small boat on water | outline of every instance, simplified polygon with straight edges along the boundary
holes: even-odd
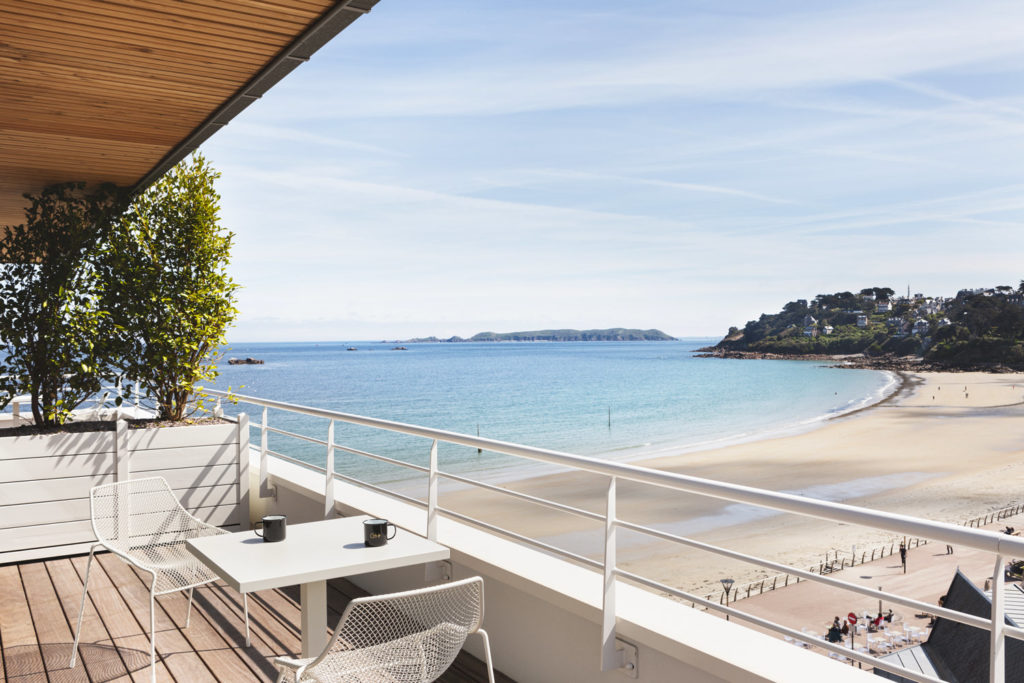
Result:
[[[356,351],[358,350],[357,347],[349,347],[348,346],[347,351]]]

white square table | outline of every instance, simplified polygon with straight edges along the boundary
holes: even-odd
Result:
[[[367,515],[288,525],[285,541],[268,543],[249,531],[192,539],[185,542],[188,549],[232,587],[242,593],[300,584],[301,612],[302,658],[317,656],[327,644],[326,583],[328,579],[445,560],[451,556],[448,548],[403,529],[383,547],[365,547],[363,539],[363,521],[369,519]]]

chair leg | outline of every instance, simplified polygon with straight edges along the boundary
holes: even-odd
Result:
[[[242,593],[244,610],[245,629],[246,633],[246,639],[245,643],[246,647],[250,647],[251,643],[249,619],[249,615],[247,597],[247,593]]]
[[[156,683],[155,666],[155,595],[154,591],[155,583],[155,577],[150,592],[150,659],[151,679],[153,683]]]
[[[193,600],[194,586],[189,589],[189,600],[186,619],[186,628],[189,628],[190,624],[190,616],[192,608]]]
[[[489,683],[495,683],[492,660],[491,659],[491,653],[489,645],[489,638],[487,632],[482,629],[478,629],[477,632],[481,637],[483,641],[484,651]]]
[[[83,586],[83,591],[82,596],[72,652],[69,668],[73,668],[75,666],[81,629],[83,618],[90,572],[95,550],[95,545],[90,551]]]

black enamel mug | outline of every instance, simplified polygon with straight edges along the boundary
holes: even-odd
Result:
[[[258,527],[262,526],[264,534],[260,534],[258,530],[254,529],[254,532],[266,542],[279,542],[285,540],[286,534],[286,515],[266,515],[255,525]]]
[[[370,519],[364,521],[364,542],[367,547],[377,547],[385,545],[387,541],[395,537],[397,530],[396,526],[383,519]],[[391,527],[391,534],[388,536],[388,527]]]

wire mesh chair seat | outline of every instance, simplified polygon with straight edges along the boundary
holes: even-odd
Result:
[[[483,580],[479,576],[457,582],[399,593],[353,599],[346,607],[330,640],[323,652],[315,658],[299,659],[280,657],[274,661],[280,672],[277,683],[314,681],[321,683],[340,681],[347,683],[428,683],[437,679],[453,662],[469,635],[476,633],[482,637],[489,681],[495,683],[487,633],[480,627],[483,616]]]
[[[187,550],[185,541],[196,538],[231,533],[198,519],[185,510],[163,477],[151,477],[95,486],[90,490],[90,509],[92,526],[98,542],[91,547],[84,581],[81,606],[70,665],[75,665],[92,561],[96,550],[105,548],[129,564],[150,575],[150,652],[151,674],[155,681],[155,626],[154,604],[155,596],[189,590],[189,603],[185,626],[189,626],[194,588],[218,580],[218,575]],[[247,599],[243,593],[246,634],[246,646],[250,645]]]
[[[126,554],[136,559],[139,564],[155,572],[156,580],[154,591],[157,596],[199,586],[219,579],[216,573],[201,562],[198,558],[188,551],[183,541],[174,543],[164,543],[133,548]],[[217,528],[216,533],[191,534],[190,538],[228,533]]]

